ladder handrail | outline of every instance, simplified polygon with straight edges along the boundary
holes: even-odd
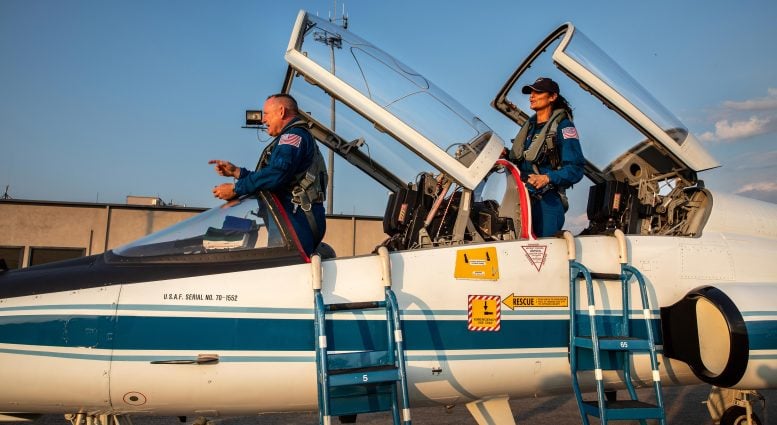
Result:
[[[315,335],[317,339],[316,348],[316,356],[318,387],[319,421],[322,424],[330,424],[329,404],[323,401],[329,399],[329,389],[327,384],[328,376],[327,347],[327,338],[325,328],[325,307],[320,289],[314,289],[314,296],[315,306],[314,310],[315,318],[314,323]]]
[[[588,309],[593,358],[595,367],[594,371],[597,389],[597,396],[599,408],[600,419],[603,424],[607,424],[607,412],[605,407],[603,373],[601,365],[600,353],[598,335],[596,324],[595,306],[591,274],[587,267],[575,260],[569,260],[570,266],[570,344],[571,360],[576,360],[574,339],[576,334],[577,325],[576,321],[577,307],[576,290],[575,285],[581,273],[586,281],[586,287],[588,302]],[[575,391],[581,413],[583,410],[583,401],[579,391]],[[571,362],[573,379],[577,387],[576,366],[576,362]],[[587,415],[583,415],[584,423],[588,425]],[[577,273],[572,273],[573,268],[579,271]]]
[[[647,286],[644,277],[640,271],[631,265],[625,264],[623,266],[624,273],[628,273],[636,278],[640,289],[643,311],[643,318],[645,323],[650,349],[651,368],[653,385],[656,393],[657,403],[659,406],[663,406],[663,398],[660,386],[659,366],[658,364],[655,343],[652,326],[650,322],[650,315],[652,314],[649,308],[649,301],[647,291]]]
[[[410,425],[411,417],[409,406],[409,396],[407,384],[406,361],[403,335],[401,327],[400,315],[396,298],[392,288],[386,287],[386,297],[389,303],[392,317],[394,324],[394,341],[396,345],[397,360],[399,368],[400,383],[400,387],[403,404],[402,416],[404,423]]]
[[[652,343],[654,340],[653,331],[649,321],[650,319],[651,311],[649,308],[649,302],[647,294],[647,286],[644,277],[640,271],[631,265],[625,264],[623,267],[623,271],[636,278],[639,286],[643,310],[643,316],[647,329],[648,338]]]
[[[619,252],[618,251],[619,261],[620,264],[628,264],[628,247],[626,241],[625,234],[619,229],[614,229],[613,236],[615,237],[618,244]]]
[[[315,353],[317,369],[318,394],[319,416],[319,423],[327,425],[331,424],[331,417],[329,414],[329,405],[322,400],[329,400],[329,389],[326,383],[328,376],[328,362],[326,361],[327,351],[327,339],[325,329],[325,322],[326,308],[321,291],[322,287],[322,272],[321,259],[318,254],[314,254],[311,258],[311,280],[314,296],[314,334],[317,339]]]

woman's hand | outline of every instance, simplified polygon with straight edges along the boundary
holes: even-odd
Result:
[[[536,174],[530,174],[528,177],[527,182],[535,188],[540,189],[550,183],[550,179],[548,175]]]

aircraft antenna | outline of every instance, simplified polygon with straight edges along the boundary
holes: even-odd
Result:
[[[330,71],[334,76],[336,72],[335,59],[335,49],[342,49],[342,39],[340,34],[333,33],[329,33],[325,31],[314,32],[314,39],[329,46],[330,50]],[[333,213],[334,195],[333,196],[334,182],[334,150],[329,149],[328,153],[327,170],[328,174],[327,179],[327,203],[326,210],[329,214]],[[333,8],[329,15],[329,21],[334,24],[338,25],[344,29],[348,29],[348,17],[346,13],[344,3],[342,6],[342,12],[339,18],[337,16],[337,0],[333,0]],[[333,96],[330,102],[330,110],[331,130],[335,133],[336,125],[336,103]]]
[[[1,199],[5,200],[12,199],[12,197],[8,194],[9,188],[10,185],[6,185],[5,190],[5,192]]]

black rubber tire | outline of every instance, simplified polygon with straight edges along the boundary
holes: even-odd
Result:
[[[744,407],[738,406],[732,406],[725,410],[722,416],[720,421],[720,425],[747,425],[746,410]],[[761,425],[760,418],[754,413],[752,416],[752,423],[757,425]]]

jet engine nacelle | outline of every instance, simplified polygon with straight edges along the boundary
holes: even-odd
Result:
[[[777,386],[777,371],[772,367],[774,358],[774,336],[777,331],[775,300],[777,296],[777,283],[750,284],[734,283],[699,287],[689,292],[683,299],[671,306],[661,308],[664,356],[682,361],[688,364],[698,378],[707,383],[721,387],[744,389],[760,389]]]

